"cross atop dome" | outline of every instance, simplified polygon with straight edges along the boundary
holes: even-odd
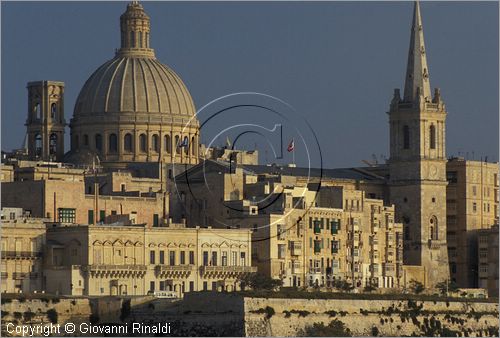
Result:
[[[419,95],[423,97],[425,101],[432,101],[431,91],[424,40],[423,28],[420,10],[419,2],[415,0],[412,26],[411,31],[409,51],[407,68],[404,91],[404,102],[415,102],[418,98]]]
[[[121,36],[121,48],[118,50],[117,55],[124,56],[154,57],[154,50],[150,48],[150,19],[144,10],[143,6],[137,1],[133,1],[128,4],[125,13],[122,14],[120,18]]]

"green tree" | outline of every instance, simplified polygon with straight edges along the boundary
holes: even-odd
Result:
[[[419,294],[423,292],[425,288],[424,287],[422,283],[413,279],[410,281],[410,285],[409,287],[412,293],[417,294]]]
[[[240,282],[243,290],[244,288],[249,287],[254,290],[267,290],[271,291],[276,289],[282,286],[283,282],[281,280],[277,280],[263,274],[257,273],[251,273],[253,274],[248,274],[240,278]]]
[[[441,295],[447,295],[447,293],[454,293],[458,291],[459,290],[458,286],[455,282],[447,280],[445,280],[436,284],[436,288],[440,290]]]
[[[351,331],[345,325],[342,321],[335,319],[326,326],[322,323],[315,323],[310,326],[306,326],[305,329],[299,332],[301,336],[318,337],[348,337],[352,336]]]

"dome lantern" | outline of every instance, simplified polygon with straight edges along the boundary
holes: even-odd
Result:
[[[154,50],[150,48],[150,19],[144,10],[143,6],[137,1],[133,1],[128,4],[125,13],[122,14],[120,18],[121,36],[121,47],[117,52],[117,56],[127,56],[154,57]]]

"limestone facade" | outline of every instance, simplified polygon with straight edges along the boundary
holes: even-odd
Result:
[[[8,208],[2,208],[1,254],[1,292],[16,293],[26,293],[39,292],[44,290],[44,286],[42,277],[43,271],[43,252],[45,241],[45,236],[46,228],[44,219],[38,219],[24,216],[21,210],[5,210]]]
[[[180,298],[185,292],[204,290],[234,291],[239,288],[238,277],[257,270],[251,266],[251,231],[242,229],[234,230],[203,228],[187,228],[179,224],[171,224],[170,227],[152,228],[137,226],[95,226],[79,225],[50,227],[47,231],[47,247],[44,267],[47,280],[52,281],[47,286],[47,292],[64,294],[98,296],[109,295],[145,295],[151,291],[174,291]]]
[[[461,287],[480,287],[477,282],[480,271],[478,264],[478,229],[488,229],[499,222],[498,210],[499,206],[499,184],[498,180],[499,168],[498,163],[489,163],[481,161],[473,161],[460,158],[453,158],[447,162],[447,177],[449,184],[447,188],[447,236],[450,270],[451,279]]]
[[[499,229],[498,224],[488,229],[481,229],[477,231],[477,238],[478,254],[477,258],[478,274],[478,287],[480,288],[487,289],[490,297],[498,297],[499,293]]]

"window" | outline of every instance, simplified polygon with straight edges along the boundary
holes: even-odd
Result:
[[[475,202],[473,202],[473,212],[476,213],[477,211],[477,203]]]
[[[153,214],[153,225],[154,227],[158,227],[159,225],[159,215],[157,214]]]
[[[181,265],[185,265],[186,263],[185,255],[185,251],[181,251],[180,254],[180,263]]]
[[[94,211],[92,210],[88,210],[88,224],[94,224]]]
[[[246,266],[246,256],[245,252],[241,252],[240,256],[241,260],[241,266]]]
[[[203,254],[203,264],[204,266],[208,266],[209,264],[208,265],[209,258],[208,251],[204,251]]]
[[[54,133],[53,132],[50,136],[49,141],[49,154],[54,155],[57,153],[57,149],[58,139],[57,135]]]
[[[227,251],[223,251],[222,254],[222,266],[227,266],[228,264],[228,255]]]
[[[33,109],[34,115],[36,120],[41,120],[41,107],[40,103],[36,103]]]
[[[212,284],[212,291],[216,291],[217,289],[217,282],[213,281]]]
[[[40,134],[36,134],[35,137],[35,156],[41,156],[42,152],[43,143],[42,142],[42,138]]]
[[[76,221],[76,209],[64,208],[59,208],[58,211],[58,221],[62,223],[75,223]]]
[[[108,148],[110,153],[116,153],[118,149],[117,142],[117,135],[113,133],[109,135],[109,144]]]
[[[195,140],[193,136],[191,139],[191,155],[193,155],[194,157],[195,153]]]
[[[472,186],[473,197],[474,196],[478,195],[477,194],[477,190],[476,186]]]
[[[153,135],[152,138],[152,147],[153,151],[158,152],[159,152],[160,148],[159,140],[159,136],[157,135]]]
[[[156,282],[152,281],[150,283],[150,291],[155,291],[155,283]]]
[[[436,129],[434,125],[431,125],[430,128],[429,133],[430,131],[430,149],[436,149]]]
[[[135,47],[135,32],[131,31],[130,34],[130,47],[133,47],[131,48]]]
[[[181,152],[179,145],[180,147],[179,140],[180,139],[178,135],[175,136],[175,141],[176,153],[179,154],[180,154],[180,150]]]
[[[190,251],[189,254],[189,263],[190,265],[194,265],[195,264],[194,259],[194,251]]]
[[[95,149],[99,151],[102,151],[102,136],[100,134],[96,134],[95,137]]]
[[[406,124],[403,128],[403,149],[409,149],[410,147],[410,131],[408,126]]]
[[[212,252],[212,256],[211,263],[212,266],[217,266],[217,252]]]
[[[170,135],[165,135],[164,138],[164,148],[167,153],[170,153],[171,151],[171,140]]]
[[[145,152],[147,151],[147,147],[146,136],[145,134],[141,134],[139,138],[139,143],[140,150],[141,152]]]
[[[169,263],[172,267],[173,266],[176,264],[175,259],[176,254],[175,251],[170,251],[169,254]]]
[[[89,144],[89,138],[87,134],[84,134],[83,137],[83,142],[84,146],[88,146]]]
[[[438,223],[437,218],[436,216],[432,216],[430,220],[430,239],[433,240],[438,240]]]
[[[281,259],[285,259],[286,255],[286,246],[283,244],[278,244],[278,258]]]
[[[189,153],[189,139],[186,135],[183,140],[183,145],[185,154],[188,155]]]
[[[203,290],[206,291],[208,290],[208,283],[209,282],[205,281],[203,283]]]
[[[150,252],[150,264],[155,264],[155,252],[156,251],[152,250]]]
[[[159,264],[165,264],[165,259],[164,261],[165,255],[164,256],[165,252],[162,250],[159,253]]]
[[[146,39],[145,37],[145,47],[148,48],[149,48],[149,34],[147,31],[145,34]]]
[[[132,135],[129,133],[127,133],[124,137],[124,150],[127,152],[132,152]]]
[[[99,222],[104,222],[105,220],[105,210],[100,210],[99,215]]]
[[[143,46],[143,37],[142,39],[143,33],[141,32],[139,32],[139,47],[142,48]]]
[[[233,251],[232,254],[232,263],[231,261],[232,266],[237,266],[237,254],[239,254],[235,251]]]
[[[56,119],[57,109],[57,105],[56,103],[52,103],[51,106],[51,117],[52,119]]]

